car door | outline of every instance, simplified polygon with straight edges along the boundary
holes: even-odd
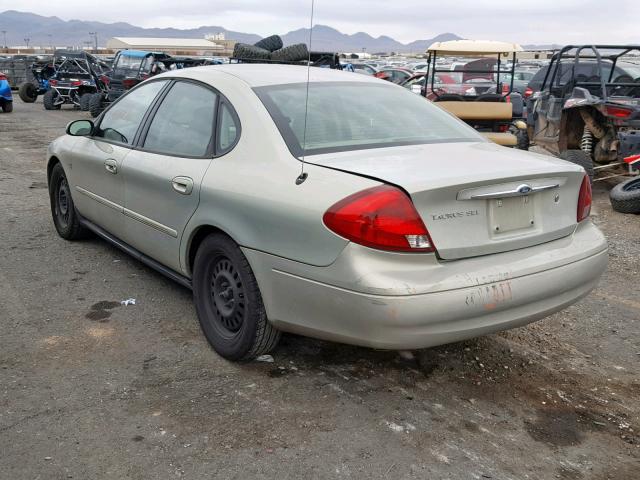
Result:
[[[209,87],[192,81],[180,80],[173,84],[159,103],[150,117],[139,141],[139,147],[125,158],[124,164],[125,180],[125,216],[126,232],[125,241],[148,256],[176,271],[180,271],[179,250],[181,236],[188,221],[198,206],[201,181],[216,151],[214,133],[220,95]]]
[[[73,148],[71,168],[75,187],[74,200],[79,213],[115,236],[121,236],[124,223],[123,213],[124,203],[124,181],[122,173],[122,167],[124,160],[133,147],[136,135],[147,111],[163,87],[167,85],[167,81],[157,81],[137,87],[106,111],[96,127],[94,135],[90,137],[79,137]]]

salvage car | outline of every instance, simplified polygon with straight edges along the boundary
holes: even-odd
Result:
[[[219,355],[234,360],[250,359],[274,349],[282,332],[291,332],[329,340],[384,349],[415,349],[451,342],[528,324],[565,308],[591,292],[607,264],[607,242],[590,220],[591,186],[582,167],[562,160],[496,146],[464,123],[402,87],[371,77],[327,69],[286,65],[230,64],[168,72],[143,82],[118,99],[96,121],[76,120],[47,149],[47,172],[53,222],[60,237],[76,241],[91,231],[191,290],[202,332]]]
[[[0,107],[4,113],[9,113],[13,111],[13,98],[11,88],[8,80],[5,74],[0,72]]]

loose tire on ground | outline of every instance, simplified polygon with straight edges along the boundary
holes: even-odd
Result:
[[[57,163],[52,169],[49,182],[49,192],[51,209],[54,225],[59,235],[64,239],[72,241],[88,237],[89,231],[81,225],[71,195],[71,189],[69,185],[63,168],[61,164]]]
[[[101,114],[105,108],[105,104],[102,93],[95,93],[89,95],[88,105],[88,109],[92,117],[95,118]]]
[[[61,108],[61,105],[55,105],[55,101],[58,95],[56,91],[51,89],[44,94],[43,99],[44,108],[47,110],[57,110]]]
[[[560,158],[576,164],[582,166],[586,172],[590,180],[593,184],[594,172],[593,161],[590,156],[581,150],[569,150],[561,152]]]
[[[272,60],[290,62],[295,62],[307,60],[309,59],[309,52],[306,44],[301,43],[288,46],[276,51],[272,52],[271,55]]]
[[[618,212],[623,213],[640,214],[640,177],[636,177],[621,183],[612,188],[610,192],[610,201],[613,209]]]
[[[20,85],[18,93],[21,100],[26,103],[34,103],[37,99],[38,93],[38,89],[33,83],[29,82],[25,82]]]
[[[271,59],[271,51],[251,45],[241,43],[237,43],[234,47],[233,57],[242,59],[261,60],[267,60]]]
[[[93,94],[89,93],[84,93],[86,94],[81,95],[79,99],[79,105],[81,110],[84,111],[88,111],[89,109],[89,105],[91,98]]]
[[[246,258],[233,240],[222,234],[212,234],[201,242],[195,257],[193,275],[193,292],[196,309],[201,328],[207,339],[217,353],[230,360],[249,360],[273,350],[282,334],[269,323],[256,279]]]
[[[254,44],[255,47],[261,48],[267,50],[271,52],[281,49],[283,46],[283,42],[280,36],[276,35],[271,36],[267,37]]]
[[[13,101],[5,101],[2,105],[2,111],[5,113],[11,113],[13,110]]]

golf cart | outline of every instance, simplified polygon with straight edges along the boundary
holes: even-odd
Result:
[[[530,125],[533,143],[553,154],[583,166],[594,182],[621,176],[637,175],[640,168],[640,62],[640,45],[568,45],[559,50],[552,58],[540,91],[534,103]],[[640,213],[640,176],[618,185],[611,190],[610,195],[613,208],[624,213]],[[590,70],[591,76],[585,75],[586,69]]]
[[[55,60],[51,57],[46,58],[38,57],[38,60],[32,63],[30,67],[33,79],[33,80],[22,83],[19,87],[19,95],[22,101],[26,103],[32,103],[36,101],[38,96],[45,94],[50,88],[49,79],[56,74]]]
[[[43,103],[46,110],[60,109],[62,105],[69,104],[87,111],[90,95],[104,89],[104,86],[99,77],[108,70],[108,66],[98,58],[85,52],[71,51],[55,51],[56,73],[49,80],[50,89],[43,95]]]
[[[522,119],[523,113],[522,95],[513,91],[513,85],[517,52],[524,51],[520,45],[504,42],[463,40],[433,43],[428,50],[428,64],[424,86],[411,87],[444,109],[467,123],[497,144],[527,150],[529,142],[525,123]],[[457,63],[447,66],[441,62],[446,57],[452,57],[456,60],[465,59],[465,64]],[[455,84],[441,82],[442,77],[456,75],[457,80]]]
[[[148,78],[160,73],[167,71],[212,64],[216,61],[207,58],[179,57],[174,57],[162,52],[158,52],[131,50],[121,50],[116,55],[113,62],[111,71],[99,78],[106,88],[92,96],[89,101],[89,111],[93,117],[97,117],[108,105],[134,86]]]

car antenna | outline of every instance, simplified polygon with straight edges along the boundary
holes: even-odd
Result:
[[[303,135],[302,152],[301,173],[296,179],[296,185],[300,185],[307,179],[308,175],[304,170],[306,150],[306,140],[307,128],[308,108],[310,75],[311,54],[314,14],[314,4],[315,0],[311,0],[311,8],[310,25],[308,54],[307,73],[305,108],[304,126]]]

